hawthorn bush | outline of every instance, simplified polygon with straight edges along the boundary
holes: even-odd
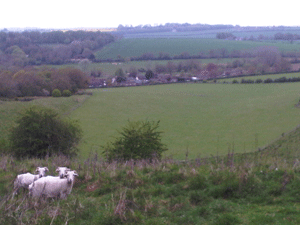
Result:
[[[120,137],[116,137],[116,138],[113,142],[109,142],[106,146],[103,147],[104,149],[103,153],[108,161],[117,160],[144,159],[161,158],[163,152],[167,150],[166,146],[161,142],[161,133],[163,132],[157,131],[160,121],[155,122],[153,121],[129,121],[127,125],[122,128],[122,131],[119,131]]]
[[[71,91],[67,90],[63,90],[62,95],[62,96],[66,97],[70,97],[72,95]]]
[[[52,92],[52,96],[55,97],[61,97],[61,95],[62,95],[60,90],[58,89],[54,89]]]
[[[9,138],[12,153],[16,158],[33,157],[43,158],[47,155],[60,154],[71,156],[76,155],[77,151],[76,147],[82,136],[82,131],[77,122],[78,121],[66,120],[62,120],[54,110],[38,106],[33,106],[20,113],[20,117],[16,120],[16,125],[11,132]]]

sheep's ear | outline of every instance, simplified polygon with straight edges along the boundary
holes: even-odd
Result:
[[[40,167],[37,167],[36,170],[36,172],[39,172]]]
[[[48,172],[50,170],[46,167],[45,166],[45,171]]]
[[[74,172],[74,176],[79,176],[75,170]]]
[[[57,167],[56,172],[59,172],[59,168],[58,169]]]

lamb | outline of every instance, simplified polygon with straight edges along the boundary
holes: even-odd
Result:
[[[28,189],[29,185],[33,183],[35,181],[42,177],[44,177],[49,170],[47,167],[37,167],[35,171],[39,173],[36,175],[29,173],[22,174],[18,175],[14,182],[14,187],[13,198],[15,194],[16,195],[20,188],[24,188]]]
[[[64,199],[71,193],[75,178],[75,176],[79,176],[78,175],[76,171],[68,171],[66,174],[66,178],[62,179],[59,177],[44,177],[40,179],[37,180],[29,186],[29,195],[36,198],[38,197],[53,198],[58,198]]]
[[[70,172],[70,169],[66,167],[59,167],[56,169],[56,173],[57,171],[59,173],[59,177],[62,178],[64,178],[66,175],[69,170]]]

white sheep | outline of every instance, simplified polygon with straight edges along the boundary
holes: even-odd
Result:
[[[35,175],[36,174],[27,173],[18,175],[14,182],[14,187],[13,198],[15,194],[16,195],[20,188],[24,188],[28,189],[29,185],[33,183],[35,181],[42,177],[44,177],[49,170],[47,167],[37,167],[35,171],[39,173]]]
[[[56,173],[57,171],[59,173],[59,177],[62,178],[64,178],[66,175],[69,170],[70,172],[70,169],[66,167],[59,167],[56,169]]]
[[[79,176],[78,175],[76,171],[68,171],[66,175],[66,178],[61,179],[60,177],[44,177],[40,179],[37,180],[29,186],[29,192],[30,196],[35,197],[56,198],[60,197],[58,198],[64,199],[71,193],[75,178],[75,176]]]

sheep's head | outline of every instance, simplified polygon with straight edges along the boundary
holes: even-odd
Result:
[[[74,182],[75,175],[76,176],[78,176],[77,172],[75,170],[73,171],[68,171],[66,177],[67,177],[67,181],[69,185],[70,184]]]
[[[70,171],[70,169],[66,167],[59,167],[56,169],[56,173],[57,171],[59,173],[59,177],[62,178],[66,177],[68,171]]]
[[[37,167],[36,170],[36,172],[38,172],[40,178],[46,176],[46,172],[47,172],[50,170],[46,167]]]

